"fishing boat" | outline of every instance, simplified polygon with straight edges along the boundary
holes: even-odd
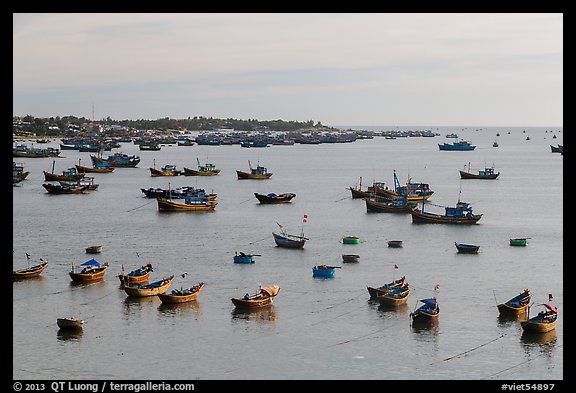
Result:
[[[95,162],[92,159],[93,163],[93,167],[89,167],[80,165],[81,159],[79,159],[79,163],[74,165],[76,166],[75,167],[79,173],[110,173],[114,171],[114,167],[111,167],[107,161]]]
[[[184,176],[214,176],[220,174],[221,170],[216,168],[214,164],[208,163],[201,165],[199,160],[197,157],[197,169],[193,169],[184,167]]]
[[[250,172],[247,172],[236,170],[238,179],[267,179],[271,177],[273,173],[269,173],[266,167],[260,166],[258,162],[256,169],[252,167],[250,161],[248,161],[250,169]]]
[[[160,197],[156,197],[159,211],[164,212],[171,211],[184,211],[199,212],[214,211],[218,203],[218,202],[208,200],[208,197],[192,196],[187,196],[184,198],[184,202],[173,201],[170,199]]]
[[[84,321],[82,320],[71,318],[57,318],[57,325],[60,329],[67,330],[81,330],[83,329]]]
[[[170,164],[164,165],[161,169],[157,169],[155,166],[155,159],[154,162],[154,166],[149,168],[152,177],[167,176],[178,176],[182,173],[179,171],[175,165]]]
[[[377,300],[382,304],[388,306],[397,307],[406,304],[410,293],[410,289],[408,284],[404,285],[404,286],[390,290],[377,296]]]
[[[119,278],[121,285],[128,285],[136,283],[140,283],[147,282],[150,274],[153,270],[153,266],[149,263],[144,265],[139,268],[134,270],[127,274],[124,274],[124,265],[122,265],[122,273],[117,276]]]
[[[495,179],[499,176],[500,172],[494,173],[494,167],[487,167],[486,166],[484,170],[480,170],[476,173],[472,173],[470,170],[470,163],[468,163],[468,171],[459,171],[461,179],[491,179],[489,180]],[[466,165],[464,167],[466,170]]]
[[[169,293],[165,292],[163,293],[159,293],[158,296],[162,303],[175,304],[183,303],[192,301],[196,299],[200,293],[201,290],[205,283],[201,282],[189,288],[174,289]]]
[[[48,193],[53,194],[80,194],[85,192],[88,188],[87,186],[73,185],[66,185],[46,183],[41,185],[46,189]]]
[[[93,245],[95,246],[90,246],[85,249],[86,253],[93,254],[101,253],[102,251],[103,246],[101,245]]]
[[[359,237],[355,236],[346,236],[342,238],[342,243],[345,244],[359,244],[361,241]]]
[[[405,185],[401,186],[395,171],[393,171],[394,189],[392,190],[385,187],[380,187],[374,188],[375,194],[384,197],[392,199],[397,199],[402,197],[406,198],[408,202],[422,201],[430,198],[434,192],[430,188],[429,183],[417,182],[413,182],[411,178],[409,177]]]
[[[473,145],[468,141],[461,139],[460,141],[449,143],[438,144],[439,150],[448,151],[471,151],[475,149],[476,147],[477,146]]]
[[[161,150],[161,145],[155,142],[149,142],[147,143],[140,143],[139,146],[139,150],[144,151],[157,151]]]
[[[494,141],[493,145],[491,146],[496,147],[498,147],[500,145],[496,142],[498,141]]]
[[[149,284],[142,284],[138,283],[131,285],[125,285],[122,287],[126,293],[130,297],[141,297],[154,296],[167,291],[171,284],[174,278],[174,275]]]
[[[504,303],[498,304],[497,307],[501,315],[518,315],[526,313],[529,307],[531,296],[530,291],[525,288],[523,292]]]
[[[94,259],[88,261],[81,264],[83,267],[80,271],[76,271],[76,268],[74,264],[72,264],[72,269],[69,273],[71,279],[75,282],[90,282],[99,280],[103,279],[103,277],[109,265],[107,261],[102,265]]]
[[[404,196],[392,199],[375,195],[370,197],[364,198],[366,204],[367,212],[386,213],[408,213],[409,211],[417,206],[417,203],[413,201],[408,201],[408,199]]]
[[[245,264],[249,264],[254,263],[254,258],[252,257],[258,256],[262,256],[259,254],[246,254],[243,252],[236,252],[236,253],[233,259],[234,263]]]
[[[359,185],[357,186],[346,188],[351,191],[352,197],[353,199],[357,199],[366,198],[371,196],[375,193],[378,188],[384,190],[387,188],[384,182],[373,182],[372,186],[368,186],[366,190],[362,190],[362,177],[360,177]]]
[[[379,287],[373,287],[367,286],[367,289],[372,299],[376,299],[380,296],[391,291],[392,290],[400,288],[408,287],[405,276],[402,277],[389,283],[383,285]]]
[[[59,180],[68,181],[73,181],[82,179],[85,175],[85,173],[79,173],[75,167],[69,168],[63,171],[61,175],[54,174],[54,163],[53,161],[52,172],[43,171],[45,177],[45,181],[61,181]]]
[[[60,155],[60,150],[50,147],[44,148],[40,148],[30,147],[26,145],[16,145],[13,149],[13,157],[32,158],[52,157],[56,157]]]
[[[13,178],[16,179],[23,180],[28,176],[30,172],[28,171],[24,171],[24,164],[20,163],[13,162]]]
[[[164,188],[155,188],[151,187],[147,189],[141,188],[141,190],[147,198],[157,198],[159,197],[169,199],[183,199],[188,196],[197,197],[204,197],[211,201],[215,200],[217,198],[217,194],[212,193],[208,194],[206,193],[205,189],[197,188],[190,186],[182,186],[184,187],[162,189]]]
[[[272,232],[275,242],[278,247],[289,248],[302,249],[306,243],[309,239],[304,236],[303,225],[307,220],[307,215],[304,216],[301,233],[300,235],[295,235],[287,233],[286,228],[278,223],[277,224],[281,229],[280,233]]]
[[[338,266],[331,266],[323,264],[324,265],[319,265],[313,266],[312,271],[312,273],[313,277],[328,278],[333,278],[335,275],[335,269],[338,268],[342,268]]]
[[[27,278],[36,277],[40,275],[45,269],[48,265],[48,261],[46,261],[41,258],[39,259],[42,261],[40,264],[24,269],[13,271],[13,279],[23,279]]]
[[[455,245],[459,253],[474,254],[478,253],[480,245],[475,245],[463,243],[459,243],[455,242]]]
[[[128,155],[124,153],[119,152],[109,156],[106,158],[98,157],[91,155],[91,158],[95,167],[102,165],[105,161],[109,166],[116,167],[133,168],[137,166],[140,161],[140,157],[133,155]]]
[[[278,194],[272,193],[264,194],[254,193],[255,197],[258,199],[261,204],[272,204],[289,203],[297,195],[294,193],[285,193],[277,195]]]
[[[423,303],[420,307],[413,312],[409,313],[413,323],[414,322],[432,322],[438,319],[439,313],[439,308],[436,297],[432,298],[429,298],[418,300]]]
[[[232,298],[231,300],[237,308],[248,309],[255,309],[271,305],[275,297],[279,293],[280,287],[276,285],[272,285],[270,286],[260,286],[258,291],[256,294],[250,295],[247,293],[241,298]]]
[[[523,247],[527,245],[527,239],[529,238],[510,238],[509,241],[510,246],[519,246]]]
[[[359,262],[360,255],[356,254],[343,254],[342,257],[342,261],[345,263],[355,263]]]
[[[431,223],[454,224],[476,224],[481,218],[483,214],[474,214],[472,208],[469,203],[458,201],[455,207],[445,207],[445,212],[443,215],[424,211],[424,202],[421,206],[421,210],[416,208],[409,211],[412,216],[412,223]]]
[[[544,306],[545,310],[541,311],[535,316],[525,321],[521,321],[521,326],[524,332],[537,333],[543,333],[548,332],[554,329],[557,323],[558,311],[556,307],[548,303],[544,304],[540,304],[540,306]]]
[[[60,185],[65,186],[84,186],[86,187],[86,191],[91,191],[96,190],[99,186],[99,184],[95,183],[94,182],[94,177],[90,177],[86,176],[83,179],[74,181],[65,181],[61,180],[59,181]]]

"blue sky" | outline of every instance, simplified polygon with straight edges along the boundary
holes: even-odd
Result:
[[[91,118],[93,105],[95,118],[138,119],[205,117],[271,120],[321,121],[324,125],[394,125],[563,126],[563,14],[483,14],[289,13],[111,14],[55,14],[13,14],[13,114],[42,117],[71,115]]]

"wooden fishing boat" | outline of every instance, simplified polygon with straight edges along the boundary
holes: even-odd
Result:
[[[530,290],[526,289],[523,292],[504,303],[498,304],[497,307],[501,315],[518,315],[526,313],[528,309],[531,298]]]
[[[355,263],[359,262],[360,255],[356,254],[343,254],[342,257],[343,262],[346,263]]]
[[[160,300],[164,303],[174,304],[183,303],[191,301],[196,300],[204,284],[205,283],[201,282],[189,288],[174,289],[169,293],[159,293],[158,296]]]
[[[41,185],[46,189],[48,193],[53,194],[79,194],[83,193],[89,188],[86,186],[73,185],[71,186],[66,186],[59,184],[44,183],[46,184]]]
[[[283,232],[280,233],[272,232],[275,242],[278,247],[289,248],[303,248],[307,240],[310,240],[303,236],[294,235]]]
[[[84,267],[78,273],[73,263],[72,265],[72,269],[69,273],[71,279],[75,282],[90,282],[99,280],[103,279],[104,276],[109,265],[107,261],[101,265],[100,263],[93,259],[90,260],[80,265]]]
[[[193,169],[184,167],[184,176],[214,176],[220,174],[221,170],[216,168],[214,164],[208,163],[201,165],[199,160],[197,157],[197,169]]]
[[[182,172],[178,170],[176,166],[171,164],[167,164],[160,169],[155,168],[155,166],[149,168],[152,177],[167,176],[179,176]]]
[[[81,330],[83,329],[84,321],[82,320],[71,318],[57,318],[57,325],[60,329],[69,330]]]
[[[376,189],[380,189],[385,190],[386,188],[384,182],[373,182],[372,186],[368,186],[366,190],[362,190],[362,177],[360,177],[359,184],[358,186],[350,187],[346,188],[351,191],[352,197],[354,199],[368,198],[374,194]]]
[[[128,296],[133,297],[141,297],[154,296],[167,291],[171,284],[174,278],[174,275],[155,282],[148,284],[144,284],[125,285],[122,287]]]
[[[439,307],[436,298],[428,298],[419,300],[424,304],[417,309],[413,312],[409,314],[413,322],[432,322],[438,319],[439,313]]]
[[[403,247],[403,241],[401,240],[391,240],[387,242],[388,246],[388,247],[395,248],[399,248]]]
[[[269,286],[260,286],[259,290],[256,294],[252,295],[246,294],[241,298],[232,298],[231,300],[237,308],[248,309],[257,309],[263,307],[268,306],[272,304],[273,300],[278,293],[280,289],[280,287],[276,285]]]
[[[116,153],[105,158],[98,157],[91,155],[92,161],[95,167],[100,167],[106,163],[112,167],[116,167],[133,168],[137,166],[140,161],[140,157],[133,155],[129,155],[122,153]]]
[[[90,246],[85,249],[86,253],[93,254],[101,253],[102,251],[103,246],[101,245],[96,245],[94,246]]]
[[[255,197],[258,199],[261,204],[273,204],[288,203],[297,195],[294,193],[284,193],[278,195],[274,193],[264,194],[254,193]]]
[[[395,288],[389,291],[384,293],[377,296],[377,300],[378,300],[383,304],[389,306],[397,307],[406,304],[410,293],[410,289],[408,285],[397,288]]]
[[[509,240],[510,246],[522,246],[522,247],[527,245],[527,239],[529,238],[510,238]]]
[[[99,184],[94,183],[94,177],[90,177],[86,176],[83,179],[74,181],[59,181],[60,185],[65,186],[84,186],[86,187],[86,191],[91,191],[96,190],[99,186]]]
[[[459,254],[460,253],[473,254],[474,254],[478,253],[479,249],[480,246],[476,245],[461,243],[454,242]]]
[[[75,166],[78,172],[81,173],[109,173],[113,172],[115,168],[113,167],[108,166],[94,167],[89,167],[83,166],[76,164]]]
[[[217,207],[218,202],[208,200],[208,198],[204,197],[190,196],[186,196],[183,203],[169,199],[158,197],[157,202],[159,211],[184,211],[199,212],[212,211]]]
[[[557,322],[558,312],[557,308],[549,304],[539,304],[547,309],[547,310],[539,312],[537,316],[530,318],[525,321],[521,321],[521,325],[522,329],[526,332],[535,333],[543,333],[548,332],[554,329]]]
[[[458,201],[455,207],[445,207],[445,214],[443,215],[424,211],[424,202],[420,210],[416,208],[409,211],[411,215],[413,223],[431,223],[454,224],[476,224],[481,218],[483,214],[474,214],[469,204],[469,203]]]
[[[246,254],[242,252],[239,253],[237,252],[233,259],[234,263],[245,264],[249,264],[254,263],[254,261],[253,257],[256,256],[261,256],[258,254]]]
[[[127,274],[123,274],[124,270],[124,266],[122,264],[122,274],[117,275],[122,285],[128,285],[132,284],[137,283],[147,282],[149,277],[150,273],[153,272],[153,268],[151,263],[144,265],[139,268],[134,270]]]
[[[48,262],[41,259],[42,261],[40,264],[24,269],[13,271],[13,279],[21,279],[35,277],[39,276],[45,269],[48,265]]]
[[[494,173],[494,167],[485,167],[485,169],[477,171],[477,173],[472,173],[470,170],[470,163],[468,163],[468,171],[459,171],[461,179],[495,179],[499,176],[500,172]],[[465,167],[466,169],[466,164]]]
[[[269,179],[273,174],[268,172],[267,168],[259,165],[258,163],[256,168],[253,168],[250,163],[250,161],[248,161],[250,169],[250,172],[247,172],[236,170],[238,179]]]
[[[328,278],[333,278],[335,275],[335,269],[338,268],[342,268],[338,266],[318,265],[317,265],[312,268],[313,277]]]
[[[211,201],[217,200],[217,194],[212,193],[208,194],[204,191],[206,189],[196,188],[193,186],[185,186],[183,187],[162,189],[164,188],[155,188],[151,187],[147,189],[141,188],[141,190],[147,198],[157,198],[159,197],[169,199],[184,199],[188,196],[193,197],[204,197]]]
[[[28,176],[30,172],[28,171],[24,171],[24,164],[20,163],[13,162],[13,179],[16,180],[16,179],[23,180]]]
[[[361,241],[359,237],[355,236],[346,236],[342,238],[342,243],[345,244],[359,244]]]
[[[59,180],[68,181],[73,181],[82,179],[85,175],[85,173],[81,173],[77,171],[78,170],[74,167],[63,171],[61,175],[55,174],[53,172],[49,172],[43,171],[45,177],[45,181],[61,181]]]
[[[413,201],[408,201],[407,197],[400,197],[393,199],[377,196],[372,196],[370,197],[364,198],[366,204],[367,212],[388,213],[408,213],[409,211],[417,206],[417,203]]]
[[[399,288],[408,287],[408,283],[407,283],[404,275],[400,279],[394,280],[391,282],[383,285],[379,287],[373,287],[367,286],[367,289],[372,299],[376,299],[380,296],[393,290]]]

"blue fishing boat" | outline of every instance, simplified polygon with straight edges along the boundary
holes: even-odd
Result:
[[[470,145],[472,144],[468,141],[464,140],[460,140],[460,141],[449,143],[438,144],[438,146],[440,150],[449,151],[470,151],[475,149],[477,147],[474,145]]]
[[[284,226],[278,223],[276,224],[281,228],[281,233],[272,232],[275,242],[278,247],[289,248],[303,248],[308,238],[304,237],[303,225],[302,225],[301,235],[296,235],[288,234]],[[303,224],[308,220],[307,219],[307,215],[304,215]]]
[[[246,254],[242,252],[236,252],[236,254],[234,257],[234,263],[245,264],[249,264],[254,263],[254,256],[262,256],[258,254]]]
[[[422,203],[421,209],[413,209],[409,211],[412,217],[413,223],[434,223],[457,224],[476,224],[481,218],[483,214],[474,214],[469,203],[458,201],[455,207],[445,207],[445,212],[443,215],[424,211],[424,203]]]
[[[128,167],[132,168],[137,166],[140,161],[140,157],[133,155],[129,155],[122,153],[116,153],[105,158],[102,158],[91,155],[91,158],[95,167],[96,167],[104,162],[108,162],[109,166],[116,167]]]
[[[423,303],[417,310],[409,314],[413,322],[431,322],[436,321],[439,315],[439,307],[436,298],[429,298],[425,299],[422,299],[419,301]]]
[[[385,284],[379,287],[373,287],[367,286],[367,289],[372,299],[377,299],[378,297],[395,289],[402,288],[408,288],[408,284],[404,275],[401,278]]]
[[[526,313],[528,309],[531,298],[531,295],[529,289],[525,289],[523,292],[504,303],[496,305],[501,315],[517,315]]]
[[[312,268],[313,277],[328,278],[333,278],[335,274],[334,275],[336,267],[337,268],[342,268],[338,266],[318,265]]]
[[[458,253],[462,253],[473,254],[478,253],[479,247],[481,246],[476,245],[461,243],[459,243],[455,242],[455,245],[458,251]]]

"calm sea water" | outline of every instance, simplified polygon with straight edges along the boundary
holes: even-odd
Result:
[[[13,283],[13,379],[265,379],[536,380],[563,379],[563,179],[563,156],[551,153],[549,145],[563,142],[562,128],[439,128],[440,137],[360,140],[354,143],[243,148],[239,146],[164,146],[160,152],[145,152],[129,142],[114,150],[141,156],[141,163],[134,169],[117,168],[112,174],[94,174],[99,190],[83,195],[48,195],[42,186],[44,170],[52,170],[52,158],[16,159],[32,174],[13,191],[13,269],[26,267],[26,252],[36,261],[41,257],[51,262],[40,278]],[[363,200],[352,199],[348,187],[356,185],[362,175],[364,187],[374,180],[393,186],[393,169],[403,184],[407,178],[429,183],[434,193],[429,202],[441,206],[453,206],[459,197],[484,216],[475,226],[413,224],[409,215],[367,213]],[[156,298],[130,299],[119,287],[118,272],[153,263],[151,280],[174,274],[173,288],[206,282],[197,302],[167,308]],[[547,302],[549,292],[560,313],[554,332],[535,337],[524,335],[518,320],[500,320],[496,306],[526,289],[531,289],[535,304]],[[144,198],[140,188],[169,186],[195,185],[217,193],[219,205],[213,213],[159,213],[155,201]],[[404,274],[414,290],[405,308],[387,310],[370,300],[365,286],[379,286]],[[84,248],[101,243],[104,251],[95,258],[111,265],[103,281],[88,285],[73,285],[68,275],[71,266],[90,259]],[[282,287],[271,308],[257,312],[236,312],[230,298],[257,291],[260,285],[276,284]],[[195,167],[196,157],[223,169],[218,177],[151,178],[148,167],[168,165]],[[434,296],[434,285],[441,310],[438,324],[430,329],[411,326],[409,315],[420,299]],[[302,251],[277,248],[271,235],[279,223],[299,233],[305,213],[309,218],[303,229],[310,240]],[[478,146],[473,152],[444,152],[437,149],[447,132],[455,132]],[[469,163],[478,170],[493,164],[502,175],[495,181],[460,180],[458,171]],[[248,170],[248,161],[266,166],[274,175],[268,181],[237,180],[235,170]],[[57,173],[79,162],[90,165],[89,153],[64,150],[54,166]],[[285,205],[259,205],[253,193],[297,193],[293,203]],[[84,332],[74,335],[60,333],[55,319],[72,315],[85,321]],[[318,263],[342,266],[333,279],[313,279],[311,268]],[[457,255],[454,241],[480,244],[479,255]],[[233,264],[235,250],[261,254],[252,265]],[[530,237],[527,247],[510,247],[510,237]],[[359,264],[342,264],[341,254],[360,254]],[[347,235],[361,236],[361,245],[344,245],[340,240]],[[388,249],[387,240],[404,240],[404,248]]]

